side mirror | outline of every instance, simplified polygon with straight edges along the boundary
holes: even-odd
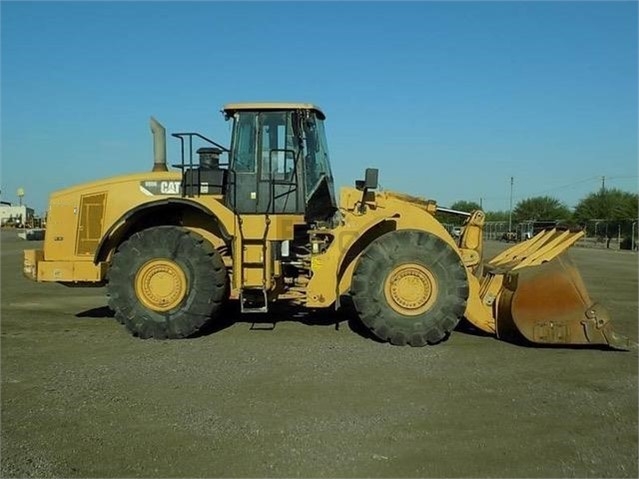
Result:
[[[379,170],[376,168],[367,168],[365,171],[365,183],[364,187],[367,189],[377,189],[378,185],[378,174]]]
[[[356,180],[356,188],[361,191],[372,190],[378,188],[378,176],[379,170],[376,168],[367,168],[365,171],[365,180]]]

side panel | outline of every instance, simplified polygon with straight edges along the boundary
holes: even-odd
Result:
[[[104,279],[106,270],[106,263],[101,263],[97,265],[90,261],[42,261],[37,264],[37,281],[42,282],[48,281],[51,282],[99,282]]]
[[[48,208],[46,230],[43,253],[45,260],[72,260],[75,256],[77,213],[79,206],[79,199],[71,195],[66,195],[62,196],[54,195],[50,200]]]
[[[95,259],[95,253],[99,246],[106,242],[104,236],[120,234],[128,214],[136,209],[155,204],[161,205],[152,214],[155,222],[169,224],[176,219],[164,213],[180,211],[182,204],[203,210],[202,216],[209,214],[218,218],[220,223],[232,231],[234,223],[234,214],[222,204],[222,197],[210,195],[183,199],[179,193],[180,172],[149,172],[89,183],[54,193],[50,198],[47,229],[45,238],[44,255],[46,261],[72,261],[83,260],[89,257],[98,263],[105,258]],[[168,203],[176,203],[167,208]],[[158,188],[150,188],[154,184]]]
[[[28,279],[33,280],[37,280],[37,268],[38,264],[44,260],[44,254],[43,250],[30,249],[26,249],[24,252],[23,269],[23,273]]]
[[[50,198],[47,216],[47,225],[44,248],[45,261],[69,261],[82,260],[93,256],[97,243],[96,238],[101,238],[109,227],[128,210],[140,204],[165,197],[171,194],[168,189],[163,193],[159,191],[157,196],[141,186],[145,181],[152,181],[161,184],[180,181],[181,175],[175,172],[150,172],[118,177],[80,185],[53,193]]]

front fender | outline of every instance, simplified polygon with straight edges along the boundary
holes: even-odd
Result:
[[[429,213],[405,201],[393,200],[381,207],[370,209],[363,215],[358,215],[353,212],[346,212],[342,225],[327,232],[334,238],[325,253],[312,256],[312,277],[307,286],[307,307],[327,307],[335,303],[341,295],[349,292],[356,260],[369,244],[382,235],[394,230],[407,229],[415,229],[429,232],[441,238],[448,243],[458,252],[458,248],[453,239],[443,226]]]

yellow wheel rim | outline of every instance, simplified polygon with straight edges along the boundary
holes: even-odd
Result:
[[[135,288],[136,294],[141,303],[148,308],[155,311],[162,312],[168,311],[176,307],[185,298],[187,291],[187,281],[185,273],[177,263],[167,259],[153,259],[144,264],[137,273],[135,279]]]
[[[397,312],[403,315],[410,316],[416,316],[421,314],[428,310],[433,304],[437,297],[437,284],[434,277],[427,268],[421,265],[413,263],[409,263],[398,266],[390,272],[385,282],[384,292],[388,304]]]

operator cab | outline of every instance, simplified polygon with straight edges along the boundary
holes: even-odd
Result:
[[[227,120],[233,119],[233,126],[229,160],[228,182],[225,191],[225,203],[231,209],[240,214],[304,214],[307,222],[326,220],[337,210],[324,126],[325,116],[319,108],[311,104],[295,103],[242,103],[225,105],[223,111]]]

